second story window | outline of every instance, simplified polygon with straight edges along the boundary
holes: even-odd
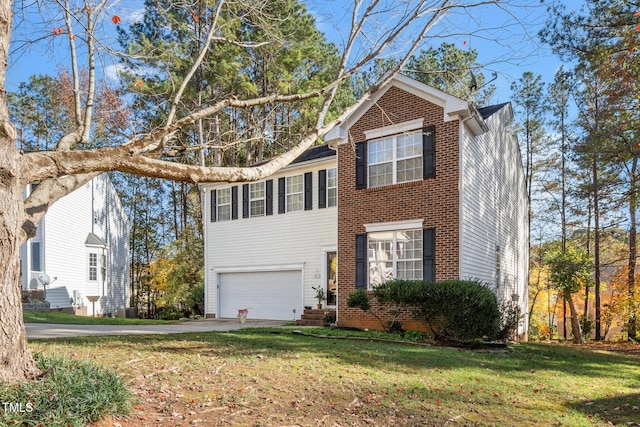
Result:
[[[369,187],[377,187],[423,179],[423,162],[422,155],[423,149],[422,132],[413,132],[405,133],[370,141],[368,145],[368,167]]]
[[[225,188],[217,190],[216,195],[217,217],[217,221],[226,221],[231,219],[231,188]]]
[[[327,183],[327,207],[332,207],[337,206],[337,168],[330,168],[332,169],[327,169],[327,173],[326,177]]]
[[[304,206],[304,192],[303,175],[298,175],[294,176],[286,177],[286,212],[298,211],[303,210]]]
[[[265,182],[251,183],[249,187],[249,193],[250,215],[251,217],[258,216],[265,216]]]

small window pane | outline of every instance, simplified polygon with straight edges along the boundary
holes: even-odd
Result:
[[[303,175],[296,175],[298,176],[287,177],[286,180],[287,206],[287,212],[303,210],[304,205],[303,184]]]
[[[250,216],[263,216],[265,213],[265,184],[266,183],[262,182],[250,184]]]
[[[97,281],[97,254],[95,253],[89,253],[89,263],[88,280],[91,281]]]
[[[392,163],[383,163],[385,164],[371,165],[369,168],[369,187],[375,187],[389,185],[393,184],[393,167]]]
[[[217,220],[221,221],[231,220],[231,188],[225,188],[217,191]]]
[[[337,205],[337,168],[332,168],[327,170],[327,207],[333,207]]]
[[[368,149],[368,158],[369,164],[391,161],[393,157],[393,138],[388,138],[386,139],[377,140],[369,142]]]

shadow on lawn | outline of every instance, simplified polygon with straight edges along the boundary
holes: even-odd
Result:
[[[635,393],[631,394],[615,394],[600,399],[588,400],[580,402],[570,402],[565,405],[568,407],[584,413],[589,418],[601,419],[606,423],[610,423],[613,425],[619,425],[640,426],[640,393]]]
[[[587,348],[578,348],[555,344],[526,343],[514,345],[514,354],[483,353],[453,348],[391,344],[371,341],[308,337],[292,334],[289,330],[260,328],[223,332],[107,337],[82,337],[61,340],[73,345],[78,344],[106,343],[114,351],[129,352],[132,345],[141,344],[148,350],[161,352],[178,353],[184,356],[206,354],[222,357],[249,357],[272,351],[282,358],[294,357],[297,352],[305,352],[332,359],[338,364],[356,364],[377,369],[383,362],[388,369],[401,368],[461,369],[468,367],[477,368],[481,362],[484,368],[516,377],[520,374],[528,377],[532,370],[549,371],[593,377],[607,376],[607,370],[603,366],[615,366],[618,376],[623,370],[626,378],[640,380],[639,357],[591,351]]]

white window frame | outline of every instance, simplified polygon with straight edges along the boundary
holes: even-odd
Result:
[[[337,206],[337,193],[338,189],[337,185],[338,183],[337,172],[337,168],[330,168],[326,170],[326,207],[333,207]],[[333,185],[330,185],[330,179],[333,179]],[[333,177],[329,176],[333,174]],[[333,192],[333,196],[331,195]]]
[[[304,178],[303,174],[298,174],[300,175],[287,176],[285,180],[285,190],[286,208],[286,212],[291,212],[300,211],[304,210]],[[291,188],[292,184],[289,183],[294,179],[299,179],[299,184],[295,184],[300,187],[300,191],[292,191]],[[293,203],[299,204],[299,208],[294,209],[290,208]],[[291,200],[295,197],[297,200],[299,197],[299,202],[296,200]]]
[[[216,221],[220,222],[221,221],[227,221],[231,220],[232,216],[232,200],[231,187],[227,187],[225,188],[221,188],[216,191]],[[221,197],[221,192],[228,192],[228,203],[220,203]],[[228,207],[228,218],[221,216],[221,207]]]
[[[98,253],[91,251],[87,253],[87,280],[90,282],[98,282],[98,273],[99,267],[98,263],[99,263]],[[93,257],[95,262],[92,266],[92,259]]]
[[[418,277],[413,277],[412,280],[419,280],[423,279],[423,263],[422,220],[410,220],[406,221],[400,221],[393,223],[365,224],[367,232],[367,261],[368,289],[370,290],[384,283],[388,280],[398,277],[398,262],[418,262],[422,266],[416,271],[419,271]],[[420,240],[420,250],[421,256],[410,258],[398,258],[398,234],[409,231],[417,232]],[[386,241],[392,244],[389,252],[391,256],[387,259],[380,258],[374,249],[370,248],[370,235],[386,233],[390,234],[391,240]],[[379,273],[380,278],[374,278],[371,273],[374,266]],[[391,264],[391,270],[382,270],[389,267],[380,264]],[[392,228],[395,224],[398,228]]]
[[[406,132],[394,135],[388,135],[380,138],[369,140],[367,143],[367,184],[369,188],[374,188],[408,182],[413,182],[422,180],[422,173],[415,179],[399,181],[398,178],[398,163],[401,161],[413,159],[422,159],[424,154],[421,140],[419,140],[419,154],[414,156],[398,157],[398,137],[407,136],[422,135],[422,129]],[[372,162],[370,158],[371,152],[371,145],[384,140],[391,140],[391,159],[378,162]],[[380,185],[372,185],[371,180],[371,167],[379,165],[389,164],[390,163],[392,168],[391,175],[391,183]],[[420,162],[420,168],[424,167]]]
[[[249,183],[249,216],[254,217],[265,216],[266,202],[266,186],[265,181]],[[258,213],[254,213],[254,207],[260,208]],[[261,196],[254,196],[254,194],[258,193],[261,192]]]

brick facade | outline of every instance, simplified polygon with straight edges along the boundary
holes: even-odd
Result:
[[[338,146],[338,289],[339,325],[366,328],[381,329],[378,320],[360,310],[347,307],[346,301],[349,294],[355,290],[355,235],[366,232],[363,224],[388,222],[424,218],[424,228],[436,228],[436,280],[458,279],[459,273],[459,169],[459,151],[460,147],[459,120],[444,122],[444,109],[396,87],[391,87],[349,130],[349,143]],[[355,180],[355,155],[354,144],[365,143],[364,131],[421,118],[424,126],[435,126],[436,178],[376,188],[356,189]],[[405,327],[418,326],[406,315],[400,319]]]

